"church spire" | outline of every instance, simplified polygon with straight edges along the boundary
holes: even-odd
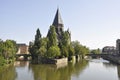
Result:
[[[59,10],[59,8],[58,8],[53,22],[53,24],[56,28],[59,24],[63,25],[63,23]]]
[[[57,34],[60,35],[61,35],[62,30],[63,32],[63,27],[64,27],[63,23],[59,10],[59,8],[57,8],[57,11],[52,25],[55,26]]]

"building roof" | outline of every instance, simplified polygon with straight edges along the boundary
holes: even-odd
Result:
[[[27,46],[27,45],[23,43],[19,43],[19,44],[16,45],[18,46]]]
[[[58,7],[56,14],[52,25],[56,27],[58,27],[59,23],[61,25],[63,25],[63,23],[59,10],[59,9]]]

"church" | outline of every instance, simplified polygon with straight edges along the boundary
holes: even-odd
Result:
[[[55,27],[56,32],[58,40],[58,42],[60,42],[62,38],[62,32],[64,32],[64,26],[60,13],[59,8],[58,8],[55,15],[52,25],[53,26]],[[71,43],[71,34],[69,30],[69,28],[66,32],[69,34],[69,39]]]

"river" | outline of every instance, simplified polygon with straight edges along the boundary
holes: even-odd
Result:
[[[17,61],[13,64],[15,65],[9,67],[6,71],[2,72],[0,72],[0,80],[120,80],[120,66],[118,65],[113,64],[108,62],[108,61],[101,59],[93,59],[91,60],[84,60],[74,63],[69,63],[65,65],[60,66],[44,64],[29,64],[29,62],[27,61],[20,61],[22,62]]]

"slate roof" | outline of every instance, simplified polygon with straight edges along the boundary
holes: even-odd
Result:
[[[58,7],[56,14],[52,25],[56,27],[60,26],[59,25],[63,25],[63,23],[59,10],[59,9]],[[64,26],[62,26],[62,27],[63,27]]]

